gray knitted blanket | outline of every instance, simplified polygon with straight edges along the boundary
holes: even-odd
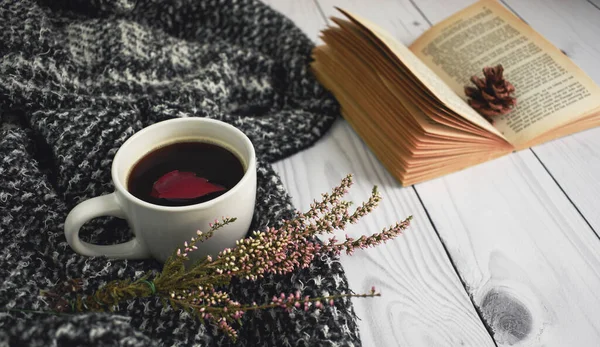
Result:
[[[257,203],[253,228],[261,229],[293,214],[290,200],[270,164],[309,146],[326,132],[338,113],[336,101],[319,86],[307,70],[312,44],[293,23],[256,0],[5,0],[0,3],[0,223],[0,346],[195,346],[230,345],[231,341],[212,326],[204,326],[187,314],[164,306],[156,299],[138,299],[120,306],[115,313],[51,314],[39,290],[50,289],[70,278],[83,278],[82,292],[89,293],[111,279],[138,278],[146,271],[162,269],[156,261],[131,261],[84,257],[73,252],[63,236],[63,222],[69,210],[83,200],[113,191],[109,172],[113,156],[121,144],[135,132],[155,122],[175,117],[209,117],[229,122],[246,133],[254,143],[259,161]],[[343,300],[324,310],[304,312],[275,309],[245,314],[237,346],[343,346],[360,344],[351,303]],[[273,276],[257,282],[239,281],[232,285],[233,299],[243,302],[267,302],[275,293],[301,291],[303,295],[327,295],[348,292],[346,277],[337,259],[322,258],[306,269],[287,276]],[[86,241],[101,244],[119,243],[131,237],[125,221],[107,217],[88,222],[81,233]]]

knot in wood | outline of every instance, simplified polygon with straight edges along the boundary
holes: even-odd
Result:
[[[498,344],[505,344],[512,345],[526,338],[532,330],[532,316],[530,310],[519,300],[510,294],[500,290],[491,289],[484,297],[481,303],[481,312],[486,322],[493,329],[494,337]]]

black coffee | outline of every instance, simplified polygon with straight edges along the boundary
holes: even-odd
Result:
[[[227,149],[211,143],[201,142],[178,142],[158,148],[145,156],[135,164],[128,177],[127,188],[130,193],[140,199],[153,204],[165,206],[184,206],[206,202],[223,194],[236,185],[244,175],[244,168],[239,158]]]

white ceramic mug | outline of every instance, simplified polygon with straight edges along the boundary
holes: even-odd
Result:
[[[235,127],[220,121],[203,118],[179,118],[156,123],[136,133],[123,144],[115,155],[112,166],[112,178],[116,192],[87,200],[77,205],[67,216],[64,228],[66,238],[70,246],[78,253],[89,256],[104,256],[115,258],[139,259],[152,257],[163,262],[178,248],[182,247],[183,242],[194,236],[197,230],[209,230],[209,223],[224,216],[238,218],[235,222],[220,229],[207,241],[197,244],[196,256],[214,255],[225,248],[234,246],[236,240],[243,238],[248,231],[253,215],[256,191],[256,161],[254,148],[248,137]],[[157,148],[171,143],[183,141],[208,141],[226,148],[239,156],[245,169],[245,173],[241,180],[231,189],[217,198],[199,204],[177,207],[169,207],[152,204],[137,198],[127,191],[127,179],[132,168],[142,157]],[[102,216],[113,216],[126,219],[134,234],[134,238],[124,243],[113,245],[96,245],[84,242],[79,237],[79,231],[83,224],[92,219]]]

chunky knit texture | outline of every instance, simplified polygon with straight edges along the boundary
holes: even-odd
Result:
[[[141,276],[144,271],[161,269],[154,260],[132,261],[80,256],[72,251],[63,236],[63,222],[69,210],[83,200],[113,191],[109,170],[115,153],[121,144],[135,132],[153,123],[175,117],[209,117],[229,122],[246,133],[253,142],[258,154],[258,189],[254,228],[261,229],[293,214],[291,203],[270,163],[308,147],[328,129],[338,112],[336,102],[318,85],[307,70],[312,44],[289,20],[255,0],[137,0],[3,0],[0,6],[0,239],[0,346],[148,346],[231,345],[231,341],[213,327],[202,325],[188,314],[163,307],[156,298],[135,300],[121,305],[116,312],[57,315],[18,311],[22,309],[47,312],[48,307],[39,293],[69,278],[84,278],[83,291],[87,293],[110,280]],[[304,312],[275,309],[244,315],[238,346],[355,346],[360,344],[351,303],[346,300],[320,310]],[[349,291],[343,271],[337,259],[321,258],[308,269],[286,276],[273,276],[257,282],[238,281],[232,285],[233,298],[241,302],[267,302],[275,293],[301,291],[303,295],[329,295]],[[86,241],[103,244],[121,242],[132,237],[124,220],[101,218],[87,224],[81,234]]]

